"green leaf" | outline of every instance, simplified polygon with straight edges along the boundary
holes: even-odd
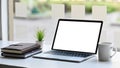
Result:
[[[36,34],[37,40],[38,41],[42,41],[44,37],[44,35],[45,35],[43,30],[38,30]]]

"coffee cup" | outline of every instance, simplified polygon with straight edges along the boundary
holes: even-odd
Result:
[[[99,43],[98,50],[98,57],[99,61],[110,61],[111,58],[116,54],[117,50],[118,49],[114,47],[113,47],[113,46],[112,43],[108,42],[104,42],[100,44]],[[113,51],[113,49],[114,48],[114,50],[115,50],[113,54],[110,53]]]

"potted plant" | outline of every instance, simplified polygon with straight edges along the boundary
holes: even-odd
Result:
[[[44,40],[43,40],[45,35],[44,31],[39,29],[38,31],[37,29],[36,36],[36,40],[37,38],[36,44],[40,45],[40,48],[42,48]]]

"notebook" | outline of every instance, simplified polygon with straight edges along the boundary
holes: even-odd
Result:
[[[19,43],[15,44],[12,44],[8,46],[1,49],[2,52],[7,53],[20,54],[24,54],[32,51],[33,50],[40,49],[40,45],[38,45],[34,43]]]
[[[73,62],[81,62],[86,60],[92,57],[97,53],[98,45],[99,41],[102,28],[103,23],[102,21],[92,20],[83,20],[67,19],[59,19],[58,22],[56,29],[55,35],[53,41],[52,46],[50,51],[44,52],[33,56],[33,57],[43,59],[57,60]]]

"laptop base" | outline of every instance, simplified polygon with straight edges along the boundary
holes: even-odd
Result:
[[[54,60],[64,61],[68,62],[72,62],[79,63],[89,59],[90,58],[94,57],[94,55],[88,56],[90,57],[84,57],[86,58],[82,57],[75,57],[67,56],[55,55],[49,54],[39,53],[41,54],[34,55],[33,58],[45,59]]]

